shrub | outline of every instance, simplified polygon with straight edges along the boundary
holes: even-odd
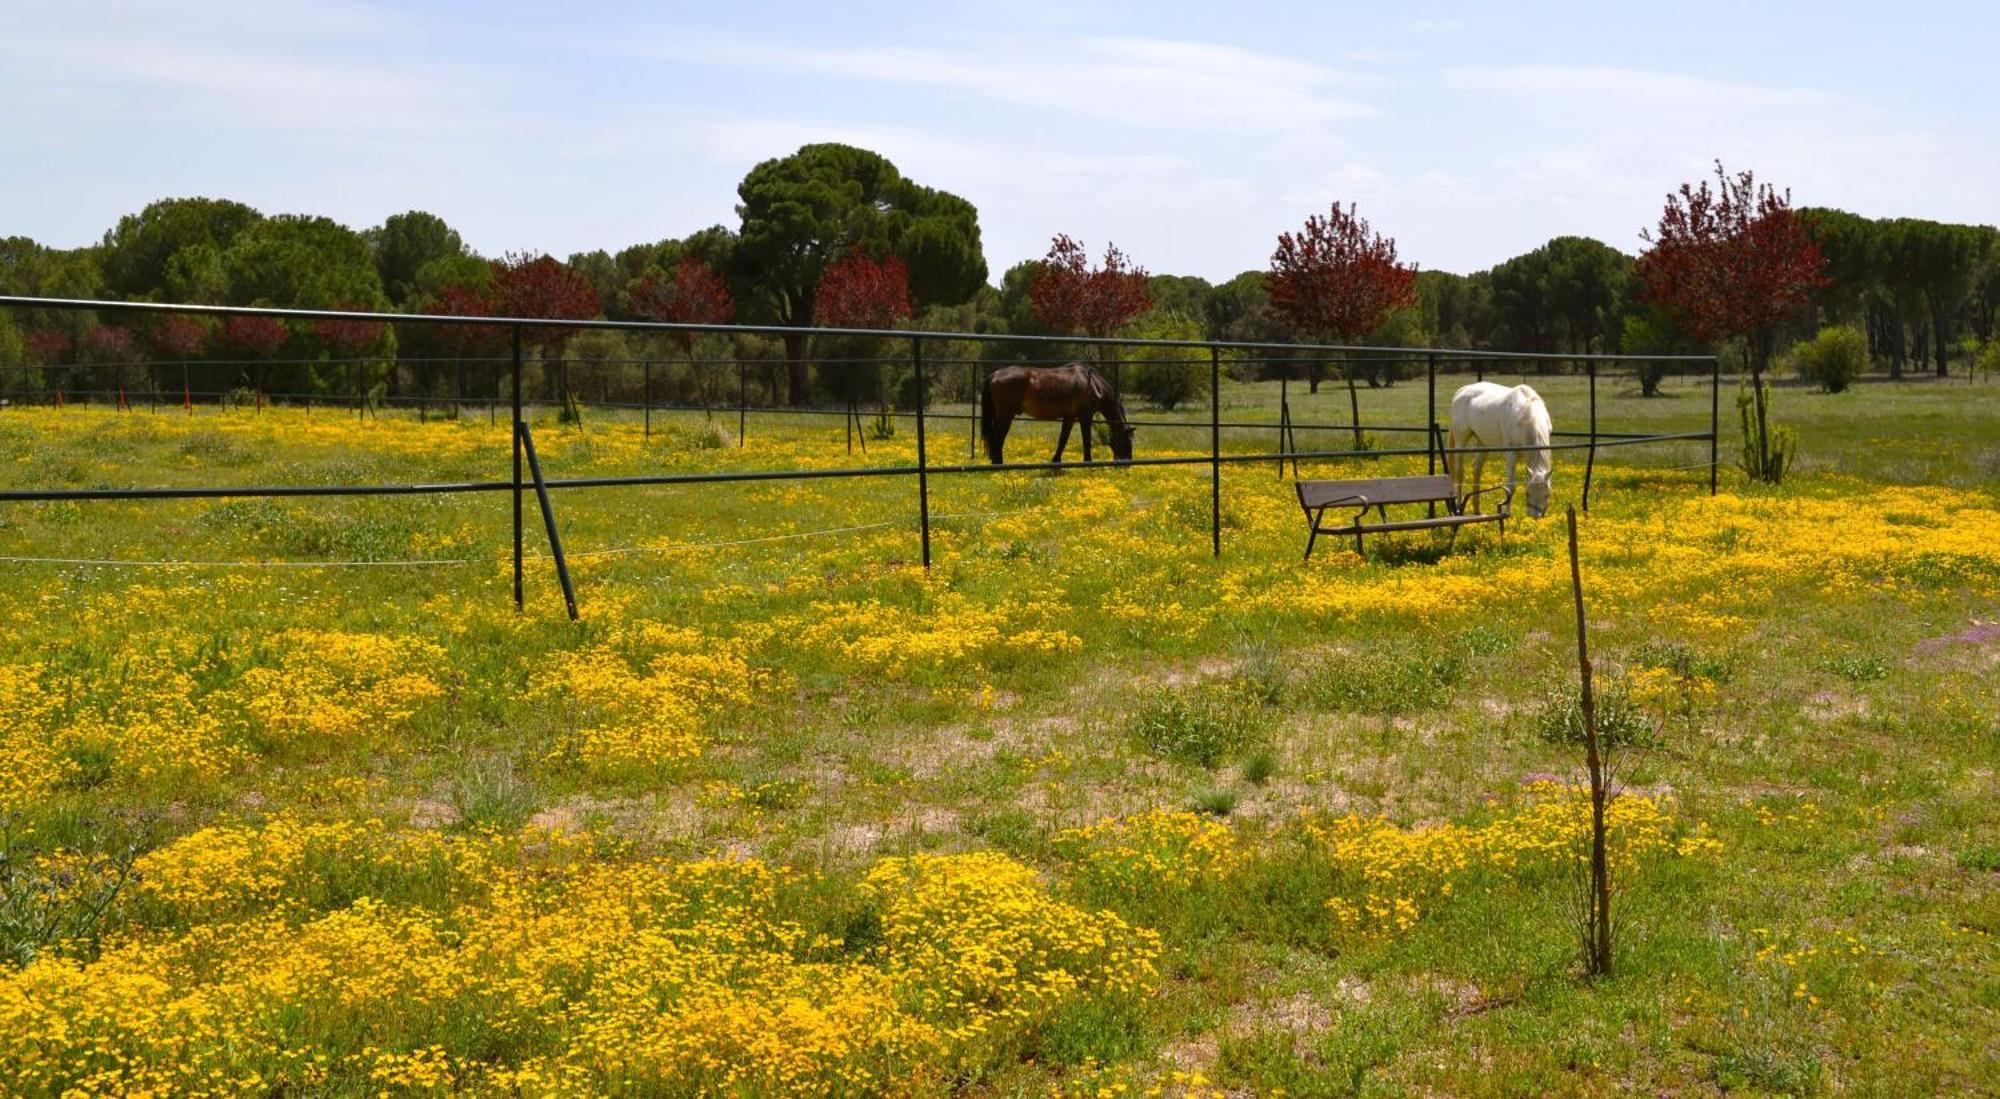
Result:
[[[1364,713],[1395,714],[1441,707],[1451,699],[1454,687],[1464,679],[1468,665],[1460,647],[1413,641],[1357,653],[1337,653],[1312,671],[1305,690],[1313,703],[1324,708]]]
[[[456,813],[458,826],[468,830],[489,829],[499,832],[517,830],[534,812],[535,794],[533,788],[518,775],[512,760],[505,755],[471,760],[452,780],[448,791],[450,803]]]
[[[1796,370],[1803,379],[1812,382],[1828,393],[1841,393],[1864,371],[1868,363],[1868,346],[1865,334],[1851,325],[1823,328],[1813,339],[1796,345],[1790,356]]]
[[[1214,769],[1230,758],[1260,744],[1266,727],[1263,715],[1236,691],[1216,684],[1200,684],[1165,691],[1131,716],[1127,725],[1132,736],[1152,756]]]
[[[1974,361],[1972,368],[1979,374],[1989,378],[1996,374],[2000,374],[2000,336],[1985,342]]]
[[[1773,485],[1779,484],[1793,463],[1796,451],[1796,434],[1792,429],[1769,421],[1767,412],[1770,400],[1769,383],[1760,381],[1753,387],[1748,381],[1743,384],[1737,398],[1743,435],[1740,465],[1751,480]],[[1760,420],[1765,424],[1765,431],[1759,431]]]
[[[1632,692],[1623,676],[1600,676],[1595,685],[1595,713],[1600,741],[1608,748],[1653,747],[1660,743],[1659,729]],[[1535,726],[1542,738],[1555,743],[1581,745],[1585,739],[1580,690],[1575,683],[1564,680],[1548,689],[1535,717]]]
[[[1177,361],[1148,361],[1138,366],[1134,380],[1137,391],[1149,401],[1168,411],[1193,400],[1197,395],[1209,369],[1206,362]]]

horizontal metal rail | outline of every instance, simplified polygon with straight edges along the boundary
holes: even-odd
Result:
[[[1441,360],[1616,362],[1711,362],[1714,355],[1630,355],[1593,353],[1497,352],[1467,349],[1205,340],[1164,340],[1143,338],[971,333],[785,325],[695,324],[647,321],[576,320],[552,318],[412,314],[58,298],[0,295],[0,307],[220,316],[256,316],[283,319],[465,326],[493,329],[496,336],[511,328],[640,331],[644,332],[856,337],[903,340],[948,340],[981,343],[1012,343],[1230,350],[1437,356]]]
[[[857,414],[867,418],[915,419],[914,410],[847,407],[720,404],[708,405],[657,402],[595,401],[580,402],[585,409],[694,413],[745,413],[762,416],[775,415],[841,417]],[[1197,419],[1175,420],[1127,418],[1130,426],[1175,429],[1273,430],[1283,425],[1299,431],[1354,432],[1423,434],[1431,429],[1423,426],[1295,420],[1241,421]],[[307,400],[332,406],[352,406],[359,401],[404,406],[484,406],[506,399],[497,395],[437,396],[392,395],[364,398],[342,393],[316,394],[265,392],[267,405]],[[65,391],[81,403],[86,394],[107,405],[115,402],[117,390],[94,389]],[[978,418],[975,413],[926,411],[927,419],[964,421]],[[1654,433],[1599,431],[1597,439],[1654,439]],[[545,398],[528,403],[528,407],[545,408],[560,406],[560,399]],[[1551,437],[1590,438],[1588,431],[1551,431]],[[225,397],[230,391],[191,391],[195,399]],[[151,391],[126,394],[129,403],[143,400]],[[163,396],[178,398],[181,394],[161,390]]]
[[[0,502],[79,500],[198,499],[219,498],[365,496],[472,493],[513,491],[512,481],[465,481],[422,484],[353,485],[308,485],[0,490]],[[923,471],[916,465],[823,469],[722,471],[703,473],[557,478],[545,482],[550,490],[743,482],[913,476]],[[1114,468],[1271,462],[1281,456],[1277,451],[1245,454],[1195,455],[1065,462],[969,463],[925,466],[930,474],[984,474],[1088,468]],[[1282,458],[1302,461],[1425,456],[1432,452],[1423,448],[1283,452]],[[1706,431],[1599,440],[1597,448],[1669,441],[1709,440]],[[1503,453],[1523,448],[1465,447],[1446,451],[1461,454]],[[1549,450],[1589,449],[1591,442],[1550,444]]]

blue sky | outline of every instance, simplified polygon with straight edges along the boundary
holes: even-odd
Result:
[[[1266,263],[1275,235],[1336,199],[1352,202],[1422,267],[1477,270],[1562,233],[1590,234],[1632,252],[1666,192],[1719,158],[1792,189],[1797,203],[1991,224],[2000,218],[2000,6],[1985,4],[1176,4],[658,4],[396,3],[200,0],[173,3],[7,0],[0,37],[0,231],[74,247],[157,196],[202,194],[238,198],[269,212],[320,212],[361,228],[410,207],[440,213],[480,251],[614,249],[734,220],[734,187],[751,164],[819,139],[854,142],[887,154],[909,177],[962,194],[978,205],[993,277],[1065,231],[1097,247],[1110,238],[1151,270],[1223,278]]]

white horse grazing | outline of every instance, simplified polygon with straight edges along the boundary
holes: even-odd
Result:
[[[1525,385],[1510,387],[1481,381],[1461,387],[1452,398],[1449,442],[1446,454],[1455,492],[1464,499],[1464,456],[1458,453],[1460,446],[1509,448],[1504,500],[1511,502],[1515,490],[1517,461],[1521,450],[1526,449],[1529,477],[1526,497],[1528,516],[1540,519],[1547,511],[1552,478],[1551,421],[1544,402],[1532,387]],[[1473,482],[1476,489],[1481,480],[1487,451],[1473,453]]]

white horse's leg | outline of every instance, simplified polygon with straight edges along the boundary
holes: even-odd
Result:
[[[1507,454],[1507,474],[1504,497],[1511,511],[1511,502],[1516,486],[1517,463],[1520,452],[1511,449]]]
[[[1476,495],[1483,485],[1483,468],[1487,455],[1483,450],[1475,455],[1473,467],[1472,490]],[[1479,497],[1474,496],[1474,514],[1483,514],[1483,504]],[[1475,437],[1474,441],[1480,446],[1485,446],[1484,442]]]

